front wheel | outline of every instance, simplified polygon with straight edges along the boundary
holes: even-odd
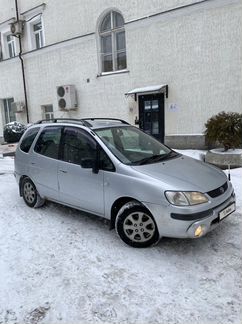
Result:
[[[44,204],[45,200],[41,198],[34,184],[29,178],[25,178],[22,182],[22,192],[23,198],[26,204],[30,207],[34,207],[36,208],[41,206]]]
[[[159,235],[157,227],[155,222],[152,216],[148,210],[141,205],[135,202],[129,202],[122,207],[117,216],[116,221],[115,227],[118,234],[123,241],[127,244],[133,247],[142,248],[148,247],[157,243],[159,239]]]

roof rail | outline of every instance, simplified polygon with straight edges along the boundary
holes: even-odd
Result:
[[[84,122],[90,120],[90,121],[101,120],[106,121],[104,120],[111,121],[118,121],[124,124],[125,124],[129,125],[129,123],[121,119],[115,118],[85,118],[81,120],[84,121]]]
[[[89,128],[90,128],[93,126],[90,122],[98,120],[97,121],[101,120],[105,121],[115,121],[119,122],[123,124],[129,125],[129,123],[121,119],[113,118],[86,118],[82,119],[66,118],[54,118],[49,120],[45,119],[37,121],[35,124],[50,123],[65,122],[80,123],[80,124]]]
[[[82,119],[65,118],[55,118],[48,120],[46,119],[40,120],[35,123],[36,124],[41,124],[46,122],[47,123],[52,123],[50,122],[57,123],[58,121],[62,122],[67,121],[72,122],[76,122],[80,123],[85,126],[90,127],[91,125],[89,123]]]

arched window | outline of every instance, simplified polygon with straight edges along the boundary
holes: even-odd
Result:
[[[108,72],[126,69],[126,46],[125,37],[124,20],[121,14],[115,11],[110,11],[102,20],[100,24],[99,30],[100,42],[100,50],[101,68],[102,72]]]

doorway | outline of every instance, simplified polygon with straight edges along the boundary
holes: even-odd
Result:
[[[146,133],[151,135],[164,144],[164,93],[158,93],[160,94],[142,95],[139,96],[139,127]]]

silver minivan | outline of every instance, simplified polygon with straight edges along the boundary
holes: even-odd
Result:
[[[161,237],[192,238],[199,238],[217,226],[229,215],[235,211],[235,194],[231,183],[223,171],[213,166],[180,154],[169,148],[136,127],[130,125],[124,121],[115,119],[89,118],[91,119],[54,119],[50,121],[41,121],[28,128],[19,142],[15,157],[15,175],[19,188],[20,195],[29,207],[39,207],[43,205],[46,199],[101,216],[110,220],[110,228],[115,228],[121,239],[127,244],[134,247],[147,247],[158,242]]]

